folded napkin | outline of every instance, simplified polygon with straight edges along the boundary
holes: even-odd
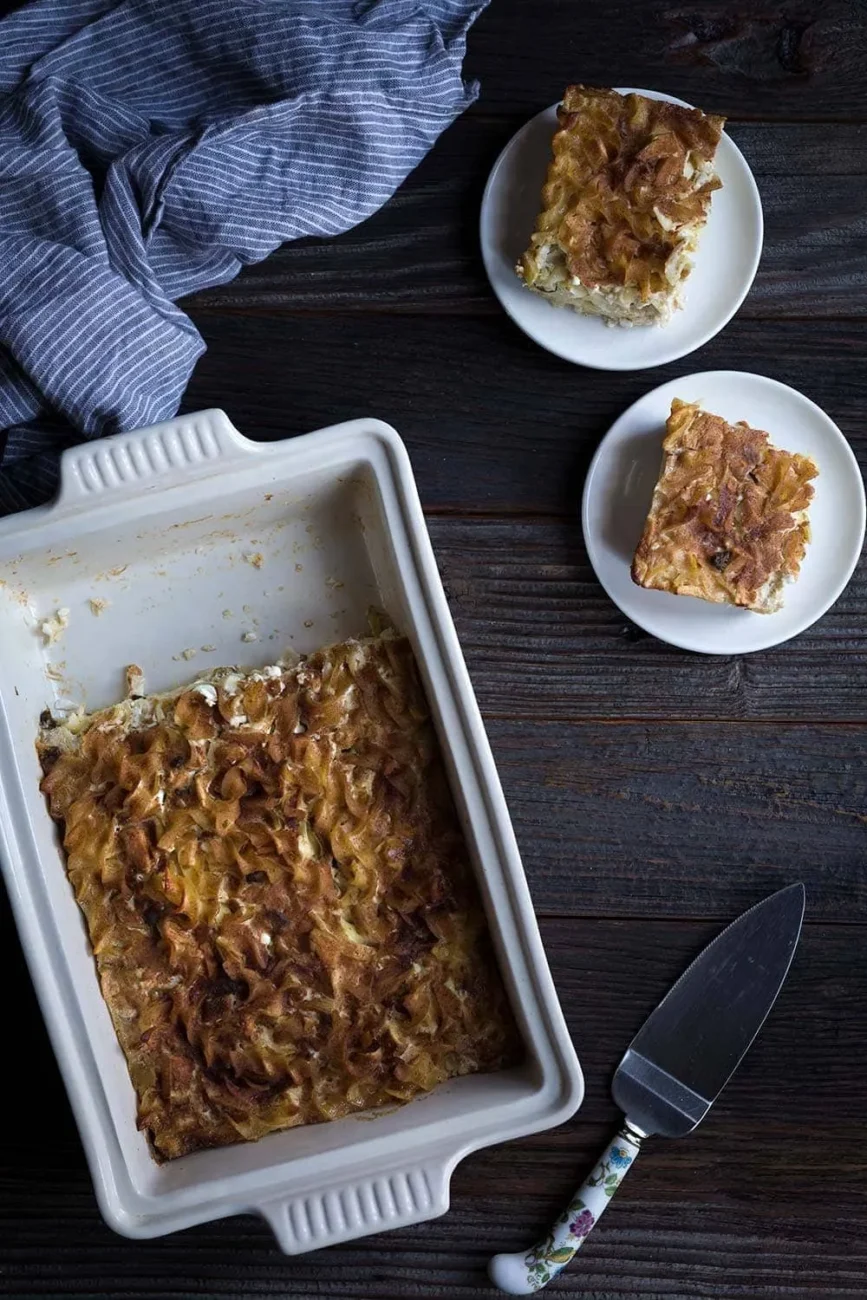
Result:
[[[467,28],[488,0],[38,0],[0,22],[0,467],[0,515],[48,498],[56,483],[58,450],[69,444],[171,418],[204,343],[176,302],[183,294],[228,281],[287,239],[344,232],[380,207],[478,91],[460,75]]]

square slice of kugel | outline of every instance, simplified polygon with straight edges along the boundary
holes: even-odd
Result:
[[[530,244],[515,269],[528,288],[546,296],[551,303],[627,325],[664,323],[681,303],[683,286],[709,212],[712,192],[720,186],[713,164],[725,119],[666,101],[574,84],[567,88],[558,111],[558,128],[552,139],[553,156],[542,193],[542,206]]]
[[[732,605],[762,613],[773,613],[782,607],[784,585],[797,578],[810,536],[808,509],[814,493],[811,481],[819,472],[812,458],[773,447],[768,434],[743,422],[734,424],[695,405],[674,399],[666,426],[663,463],[644,530],[633,560],[632,579],[640,586]]]

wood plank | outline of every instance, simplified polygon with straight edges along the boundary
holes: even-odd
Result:
[[[522,0],[498,0],[484,12],[470,34],[467,72],[482,79],[482,103],[490,109],[531,111],[554,100],[569,81],[660,89],[710,110],[772,119],[867,119],[867,87],[863,74],[867,43],[867,14],[859,0],[824,0],[820,6],[746,5],[734,0],[661,6],[654,0],[612,0],[607,4],[576,4],[571,0],[545,0],[545,5],[528,7]]]
[[[840,600],[823,618],[793,641],[767,651],[741,657],[692,655],[666,645],[635,627],[606,596],[589,565],[578,520],[464,519],[441,516],[428,520],[438,564],[481,706],[486,716],[573,719],[628,717],[651,720],[761,718],[867,721],[867,649],[862,632],[867,614],[867,574],[861,565]]]
[[[382,210],[347,234],[328,240],[306,239],[287,244],[229,284],[204,291],[185,301],[194,318],[214,309],[346,310],[492,314],[499,311],[482,268],[477,236],[478,214],[485,180],[499,152],[524,120],[519,115],[491,116],[479,105],[446,132],[428,157]],[[864,257],[864,204],[867,191],[867,125],[735,123],[727,128],[752,167],[761,192],[766,224],[764,253],[755,283],[740,313],[744,317],[867,315],[867,268]],[[545,106],[545,98],[532,111]]]
[[[543,939],[587,1080],[587,1099],[575,1119],[557,1130],[473,1155],[455,1172],[451,1213],[430,1223],[293,1260],[281,1258],[264,1226],[252,1218],[231,1219],[152,1242],[124,1241],[102,1225],[29,985],[20,967],[5,909],[0,909],[0,929],[17,991],[6,1030],[34,1058],[26,1089],[7,1071],[0,1076],[0,1098],[16,1122],[6,1127],[0,1187],[0,1230],[4,1242],[0,1294],[58,1296],[246,1297],[256,1295],[404,1300],[408,1296],[494,1297],[482,1272],[489,1252],[527,1243],[556,1214],[610,1131],[616,1118],[607,1083],[631,1035],[688,962],[719,929],[717,923],[548,919],[542,922]],[[851,1116],[867,1106],[867,1047],[860,1028],[866,1011],[867,953],[860,926],[809,925],[805,932],[787,985],[762,1034],[712,1113],[695,1135],[676,1143],[653,1142],[562,1284],[562,1293],[620,1300],[698,1296],[861,1298],[867,1290],[867,1222],[863,1153],[853,1135]],[[834,1160],[833,1196],[816,1194]]]
[[[867,881],[863,870],[867,798],[867,728],[783,725],[557,723],[489,717],[488,729],[538,910],[555,914],[724,916],[739,913],[754,897],[800,879],[807,884],[811,916],[844,921],[867,921]]]
[[[32,1294],[48,1300],[60,1297],[186,1300],[204,1296],[235,1300],[268,1295],[285,1300],[409,1300],[413,1297],[459,1300],[497,1300],[502,1293],[488,1285],[484,1271],[491,1253],[529,1244],[561,1208],[562,1196],[504,1191],[520,1177],[508,1156],[491,1169],[497,1189],[473,1195],[463,1193],[455,1179],[452,1209],[441,1219],[292,1260],[280,1255],[266,1226],[252,1217],[225,1220],[154,1242],[122,1241],[100,1222],[86,1176],[46,1166],[0,1186],[0,1220],[6,1239],[0,1294],[18,1299]],[[867,1284],[866,1215],[860,1210],[833,1209],[815,1198],[811,1178],[826,1178],[827,1165],[807,1169],[800,1196],[766,1203],[759,1161],[768,1148],[753,1149],[752,1164],[743,1164],[743,1150],[729,1146],[727,1160],[738,1162],[740,1188],[710,1204],[695,1204],[684,1190],[705,1177],[709,1157],[694,1157],[677,1185],[658,1198],[646,1193],[647,1156],[553,1294],[587,1297],[591,1300],[687,1300],[711,1296],[722,1300],[804,1300],[863,1300]],[[599,1127],[588,1141],[578,1137],[559,1158],[540,1148],[518,1167],[552,1165],[551,1185],[568,1189],[596,1154],[608,1131]],[[782,1147],[796,1134],[774,1133],[771,1137]]]
[[[659,383],[704,369],[742,369],[764,373],[803,390],[840,425],[867,470],[867,335],[860,323],[812,320],[765,323],[736,318],[724,332],[697,353],[659,369],[629,373],[591,371],[560,360],[529,341],[502,313],[484,319],[370,315],[362,327],[355,316],[206,313],[198,321],[210,349],[198,363],[184,399],[184,411],[221,405],[246,435],[266,442],[365,414],[392,422],[407,441],[426,508],[468,512],[528,512],[576,516],[585,473],[600,438],[623,409]]]

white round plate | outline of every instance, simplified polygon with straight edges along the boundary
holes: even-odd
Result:
[[[849,444],[832,420],[808,398],[784,384],[756,374],[733,371],[709,371],[670,381],[641,398],[616,421],[601,443],[591,465],[584,489],[582,518],[585,541],[591,564],[608,595],[635,624],[662,640],[684,649],[713,654],[742,654],[768,648],[801,633],[830,608],[844,590],[860,556],[865,532],[865,494],[861,473]],[[769,433],[774,446],[813,457],[819,469],[809,515],[812,535],[798,579],[785,588],[783,609],[771,615],[641,588],[632,582],[630,568],[633,554],[641,535],[661,463],[664,428],[673,397],[696,403],[732,422],[742,420]]]
[[[743,155],[727,135],[722,135],[716,156],[716,168],[724,187],[713,194],[710,214],[698,247],[693,270],[686,284],[685,306],[665,326],[609,326],[599,317],[587,316],[553,305],[524,286],[513,269],[527,247],[539,212],[541,192],[551,155],[551,139],[556,126],[556,104],[529,121],[509,142],[491,172],[482,202],[480,230],[483,259],[491,285],[502,306],[517,325],[541,346],[568,361],[602,370],[636,370],[668,363],[693,351],[717,334],[737,311],[752,284],[760,258],[763,238],[762,210],[757,187]],[[691,107],[681,100],[654,91],[619,88],[621,94],[634,93]]]

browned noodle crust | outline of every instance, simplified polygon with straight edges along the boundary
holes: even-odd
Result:
[[[713,174],[697,186],[692,175],[713,162],[725,118],[635,94],[621,95],[613,90],[574,85],[567,88],[558,111],[558,128],[552,140],[553,157],[542,194],[542,207],[530,247],[521,260],[517,271],[528,284],[534,284],[541,272],[536,249],[554,244],[564,256],[568,272],[588,288],[634,286],[643,300],[670,287],[665,266],[682,241],[681,230],[706,219],[713,191],[720,185]]]
[[[519,1058],[519,1041],[499,975],[410,647],[403,638],[387,636],[333,646],[278,674],[214,678],[216,699],[194,687],[163,703],[149,720],[131,727],[121,708],[94,715],[77,746],[61,753],[46,730],[39,743],[50,813],[62,826],[69,878],[85,915],[101,984],[137,1093],[139,1121],[158,1160],[411,1098],[453,1076],[505,1067]]]
[[[632,577],[639,585],[768,613],[780,606],[782,584],[798,575],[810,534],[806,513],[814,493],[811,481],[819,472],[812,459],[771,446],[768,434],[743,423],[733,424],[692,404],[673,399],[663,444],[664,460],[645,527],[633,560]]]

